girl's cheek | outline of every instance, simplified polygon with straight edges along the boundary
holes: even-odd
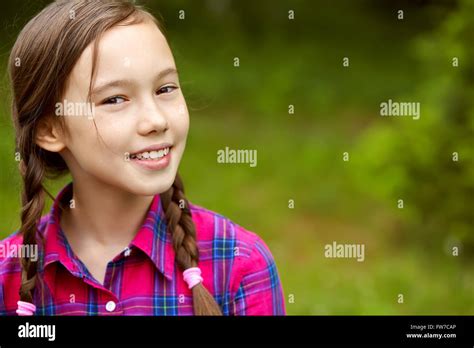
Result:
[[[67,147],[87,147],[87,145],[91,143],[90,138],[93,131],[94,133],[94,127],[92,119],[87,119],[87,117],[80,117],[72,116],[70,117],[64,117],[65,125],[68,132],[68,136],[66,138],[66,143]]]
[[[186,140],[189,128],[189,117],[187,113],[183,114],[179,114],[173,118],[172,123],[172,127],[174,128],[174,132],[177,137],[181,140]]]
[[[177,133],[182,136],[186,137],[188,132],[189,126],[189,115],[186,103],[181,93],[181,97],[173,107],[172,115],[170,118],[175,128]]]

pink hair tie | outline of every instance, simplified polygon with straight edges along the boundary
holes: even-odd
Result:
[[[36,307],[34,304],[27,302],[22,301],[18,301],[17,304],[18,304],[18,308],[16,311],[16,313],[20,316],[31,316],[35,313],[36,309]]]
[[[203,281],[203,279],[201,276],[201,271],[199,267],[193,267],[186,269],[183,273],[183,277],[185,282],[188,284],[188,288],[191,289],[195,286]]]

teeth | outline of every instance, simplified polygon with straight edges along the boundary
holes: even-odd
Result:
[[[169,153],[170,149],[171,148],[166,148],[158,151],[149,151],[137,154],[132,156],[133,158],[137,158],[141,160],[152,159],[159,159],[165,156]]]

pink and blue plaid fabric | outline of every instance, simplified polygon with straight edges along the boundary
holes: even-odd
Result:
[[[74,253],[59,225],[60,211],[59,202],[69,202],[74,184],[70,183],[59,193],[49,213],[41,218],[38,228],[38,241],[43,236],[45,244],[39,243],[38,278],[33,301],[37,308],[36,315],[138,315],[153,316],[176,315],[193,315],[192,296],[176,263],[170,235],[166,231],[166,225],[159,195],[154,197],[143,224],[128,247],[108,263],[104,283],[98,282]],[[224,315],[285,315],[284,295],[273,256],[264,242],[259,236],[244,229],[223,216],[190,203],[190,210],[196,226],[201,268],[204,284],[220,306]],[[16,315],[21,273],[19,258],[3,254],[0,258],[0,315]],[[5,251],[22,244],[22,237],[17,231],[1,242]]]

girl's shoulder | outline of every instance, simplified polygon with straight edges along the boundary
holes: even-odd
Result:
[[[220,255],[225,258],[232,258],[237,262],[240,258],[243,263],[248,263],[247,259],[255,261],[260,260],[270,263],[274,262],[273,257],[266,243],[258,234],[247,229],[221,214],[194,204],[190,204],[190,209],[196,228],[197,239],[200,246],[203,251],[207,250],[212,251],[213,255]]]
[[[19,251],[23,242],[23,237],[19,231],[15,231],[4,239],[0,241],[0,277],[6,268],[10,268],[15,265],[19,264],[16,256],[18,249]]]
[[[220,241],[218,240],[226,241],[228,240],[237,243],[250,245],[256,242],[260,237],[255,233],[248,230],[221,214],[191,203],[190,208],[193,220],[196,226],[197,237],[199,241]]]
[[[2,240],[0,242],[0,316],[5,315],[13,315],[16,302],[19,298],[18,292],[21,282],[21,265],[20,260],[23,255],[31,257],[36,260],[39,258],[39,245],[31,246],[23,245],[23,237],[18,229]],[[44,233],[45,227],[49,217],[49,213],[41,218],[39,224],[37,225],[38,237]]]
[[[32,246],[27,246],[23,245],[23,237],[19,230],[16,230],[8,236],[2,240],[0,240],[0,280],[3,275],[7,273],[16,271],[20,271],[20,265],[19,260],[22,255],[32,251],[27,249]],[[49,214],[42,216],[37,226],[37,237],[44,235],[45,226],[49,218]]]
[[[14,299],[14,301],[19,300],[18,290],[19,290],[21,282],[21,270],[20,259],[16,256],[21,247],[23,239],[22,235],[17,231],[0,241],[0,316],[14,314],[11,312],[7,311],[7,299]]]
[[[234,315],[285,315],[284,296],[275,260],[267,245],[259,235],[244,228],[223,215],[190,203],[190,209],[196,228],[196,232],[199,249],[200,267],[210,275],[214,270],[214,291],[223,291],[218,284],[227,284],[232,300],[228,304],[232,309]]]

